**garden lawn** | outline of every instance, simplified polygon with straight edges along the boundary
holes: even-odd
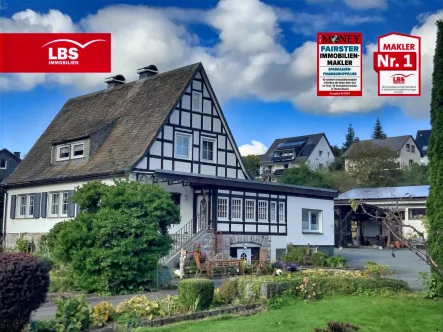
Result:
[[[370,331],[377,332],[385,331],[394,332],[416,331],[423,332],[443,332],[443,301],[427,300],[417,295],[400,295],[393,297],[349,296],[327,298],[311,302],[304,302],[300,300],[296,300],[291,304],[281,309],[260,313],[253,316],[241,317],[226,316],[202,321],[181,323],[155,329],[160,332],[175,331],[209,332],[224,331],[259,332],[282,331],[313,332],[315,327],[325,327],[328,320],[348,322],[360,326],[360,332]],[[152,331],[152,328],[136,330],[139,331]]]

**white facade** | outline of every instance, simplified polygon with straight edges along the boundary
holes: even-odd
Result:
[[[412,137],[410,137],[400,151],[399,163],[401,168],[406,167],[407,167],[413,163],[421,164],[421,154]]]

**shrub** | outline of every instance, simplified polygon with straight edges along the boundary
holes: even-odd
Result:
[[[83,331],[89,327],[90,322],[90,318],[89,305],[83,297],[72,297],[74,298],[62,299],[56,300],[57,307],[55,320],[56,322],[56,328],[57,332],[76,332]]]
[[[158,301],[149,301],[145,295],[141,296],[135,296],[128,300],[122,302],[118,305],[116,309],[116,313],[120,315],[126,313],[134,317],[141,318],[145,318],[151,320],[156,317],[164,317],[165,315]]]
[[[298,268],[297,264],[293,263],[286,263],[282,261],[278,261],[272,264],[273,268],[281,269],[283,271],[294,272],[298,270]]]
[[[23,235],[19,235],[21,236],[16,240],[14,247],[14,251],[23,253],[27,253],[28,251],[28,245],[29,241],[25,239],[24,239]]]
[[[46,263],[41,261],[36,257],[32,255],[23,253],[10,253],[2,252],[0,255],[0,331],[6,331],[11,332],[20,331],[29,321],[31,313],[38,308],[45,302],[50,280],[49,275],[50,268]]]
[[[350,323],[338,322],[331,321],[327,323],[327,327],[326,329],[318,328],[314,329],[314,332],[346,332],[359,331],[360,328]]]
[[[282,255],[281,259],[284,263],[288,263],[305,264],[306,262],[306,247],[304,246],[298,246],[288,245],[287,247],[287,251],[286,253]]]
[[[424,292],[424,297],[430,299],[435,299],[440,297],[440,296],[437,291],[437,278],[433,275],[429,273],[423,272],[419,272],[419,278],[421,281],[423,286]]]
[[[117,316],[117,317],[115,321],[117,324],[122,326],[125,328],[124,330],[125,332],[127,327],[128,328],[135,328],[139,326],[140,326],[141,320],[141,319],[129,313],[124,313],[122,314]]]
[[[114,310],[112,306],[109,302],[103,301],[98,304],[92,308],[90,318],[91,316],[91,321],[94,326],[100,327],[104,325],[109,321],[111,320],[114,314]]]
[[[56,328],[55,325],[56,323],[54,319],[50,319],[52,320],[35,321],[31,322],[29,326],[29,332],[56,332]]]
[[[207,279],[200,279],[190,279],[181,281],[178,285],[179,299],[183,306],[190,308],[196,305],[196,309],[200,310],[208,308],[211,304],[213,299],[214,293],[214,285],[212,281]]]
[[[166,298],[160,301],[161,310],[165,313],[166,316],[170,316],[176,314],[185,312],[185,309],[181,303],[178,296],[172,296],[168,295]]]
[[[388,293],[395,293],[409,291],[408,284],[401,280],[382,278],[381,279],[367,278],[348,277],[337,275],[329,276],[309,276],[309,281],[316,284],[318,290],[322,295],[378,295]],[[268,295],[271,297],[276,296],[289,289],[293,291],[302,283],[304,276],[297,273],[292,275],[280,276],[247,277],[237,278],[239,296],[239,300],[246,303],[257,302],[261,296],[261,289],[263,284],[268,284]]]
[[[341,268],[346,267],[347,259],[344,257],[340,255],[336,255],[336,256],[329,257],[327,261],[327,266],[332,267]]]
[[[180,220],[179,208],[173,203],[168,192],[159,186],[140,183],[135,181],[115,181],[115,185],[110,186],[95,181],[86,184],[76,191],[73,199],[83,211],[74,219],[57,224],[49,233],[46,239],[49,248],[56,262],[66,264],[72,267],[75,286],[87,292],[107,292],[113,294],[123,294],[132,293],[139,290],[148,290],[156,286],[156,269],[159,257],[166,255],[169,251],[172,241],[167,232],[169,225],[176,223]]]
[[[328,260],[328,255],[322,252],[317,252],[312,254],[312,258],[311,262],[313,266],[317,266],[322,267],[327,266]]]
[[[75,287],[74,280],[72,276],[72,270],[69,266],[63,265],[59,265],[58,267],[51,270],[50,273],[50,282],[49,291],[50,293],[71,292],[77,291],[80,289],[77,287]]]
[[[233,278],[223,281],[219,288],[215,289],[214,296],[214,302],[218,304],[229,304],[233,302],[238,295],[237,284],[237,280]]]
[[[295,291],[296,295],[305,300],[314,300],[320,297],[320,291],[319,291],[316,283],[309,280],[309,278],[305,277],[300,285],[297,286]]]
[[[371,261],[367,261],[364,267],[364,270],[366,274],[370,277],[376,278],[380,278],[385,277],[392,274],[392,271],[390,270],[388,265],[383,265],[375,264],[377,263]]]
[[[315,268],[313,269],[309,269],[300,271],[301,274],[306,276],[317,277],[338,276],[350,277],[355,278],[368,278],[368,275],[364,273],[359,270],[332,270]]]

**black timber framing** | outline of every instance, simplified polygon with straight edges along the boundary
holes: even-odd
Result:
[[[236,194],[232,191],[238,192],[241,190],[227,190],[223,188],[219,188],[217,191],[217,198],[220,197],[228,198],[229,214],[229,220],[217,221],[216,224],[223,224],[228,225],[228,230],[229,234],[246,234],[269,235],[287,235],[287,212],[286,208],[287,204],[287,195],[278,195],[256,191],[242,191],[242,194]],[[242,217],[243,221],[232,221],[232,198],[238,198],[242,199]],[[255,202],[255,221],[246,221],[245,216],[246,204],[246,200],[251,200]],[[258,212],[258,201],[263,201],[267,202],[268,221],[259,221]],[[271,222],[270,215],[270,202],[276,202],[276,219],[274,223]],[[285,203],[285,209],[283,212],[285,223],[280,223],[280,214],[279,203]],[[243,225],[243,231],[241,232],[232,230],[232,225]],[[255,232],[246,231],[246,225],[255,226]],[[268,226],[268,232],[259,232],[260,226]],[[272,227],[277,227],[277,232],[272,232]],[[280,227],[284,227],[284,232],[280,232]],[[248,195],[245,193],[255,193],[255,195]],[[229,193],[221,192],[223,190]],[[284,196],[284,198],[280,198],[280,196]],[[262,196],[266,194],[266,197]],[[273,195],[278,197],[272,197]]]
[[[227,177],[229,169],[235,170],[235,177],[238,178],[241,173],[246,180],[249,176],[244,172],[234,150],[234,146],[235,142],[232,142],[224,127],[223,120],[216,108],[216,103],[211,96],[210,91],[203,78],[193,78],[179,100],[161,129],[159,134],[153,142],[160,142],[160,155],[155,155],[150,153],[152,145],[146,154],[147,162],[147,168],[134,168],[134,170],[153,171],[155,167],[150,164],[150,157],[159,160],[161,170],[165,168],[165,161],[170,161],[172,171],[177,169],[176,163],[179,162],[189,164],[190,168],[190,172],[197,172],[201,174],[202,165],[214,167],[216,176],[221,175]],[[190,159],[175,158],[175,145],[174,143],[177,132],[182,132],[191,136],[190,155]],[[216,157],[216,163],[201,161],[201,136],[211,137],[215,139],[214,154]],[[201,111],[193,111],[193,92],[201,93]],[[165,139],[164,128],[166,126],[172,127],[172,139]],[[182,101],[184,96],[189,97],[190,101],[190,110],[183,108]],[[165,143],[172,144],[172,156],[165,156]],[[211,109],[209,113],[204,111],[204,100],[211,101]],[[200,118],[199,128],[195,128],[193,122],[193,115],[198,115]],[[210,118],[210,130],[204,129],[204,116]],[[233,153],[235,160],[235,165],[228,165],[228,154]],[[189,115],[189,126],[184,126],[182,117],[184,113]],[[171,117],[174,112],[178,112],[178,123],[171,123]],[[216,118],[220,123],[220,131],[214,132],[214,122]],[[225,144],[224,148],[219,148],[219,136],[224,137]],[[201,90],[194,88],[194,81],[201,82]],[[198,148],[198,160],[194,160],[194,148]],[[198,144],[195,144],[194,132],[198,132]],[[224,163],[220,162],[219,154],[224,154]],[[204,88],[208,93],[209,97],[204,97]]]

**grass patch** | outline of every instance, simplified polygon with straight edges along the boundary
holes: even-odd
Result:
[[[281,331],[313,332],[314,328],[325,327],[328,321],[334,321],[349,322],[360,327],[360,331],[374,332],[387,331],[393,332],[416,331],[438,332],[443,330],[443,301],[427,300],[416,295],[406,294],[393,297],[341,296],[327,298],[313,302],[304,302],[296,299],[292,304],[278,310],[274,310],[247,317],[238,317],[232,316],[206,320],[198,322],[189,322],[176,324],[156,329],[163,332],[186,332],[211,332],[240,331],[244,332]],[[148,332],[153,328],[139,328],[138,332]]]

